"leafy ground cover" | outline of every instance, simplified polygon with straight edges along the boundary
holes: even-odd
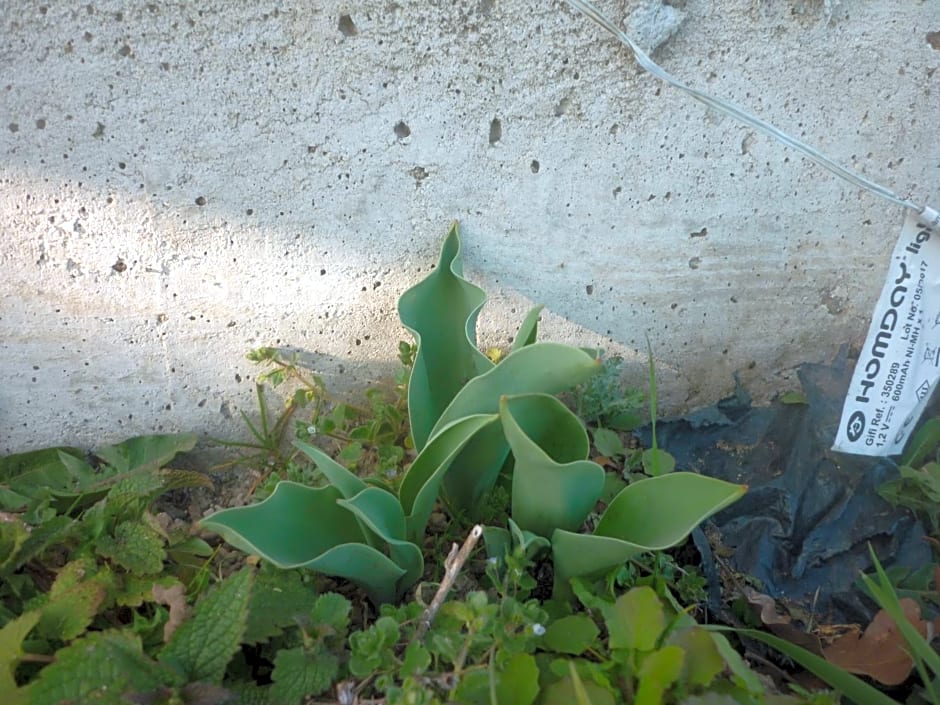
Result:
[[[177,510],[201,493],[212,495],[213,476],[182,468],[197,439],[191,434],[140,437],[90,452],[62,447],[0,458],[0,695],[10,705],[114,704],[478,703],[482,705],[730,704],[935,703],[940,660],[932,647],[940,572],[933,564],[905,573],[877,568],[859,584],[882,609],[870,625],[833,627],[776,603],[723,565],[720,535],[696,547],[684,540],[707,517],[734,502],[747,488],[680,470],[656,439],[656,382],[651,362],[648,394],[622,390],[618,358],[537,340],[538,308],[528,313],[510,350],[479,351],[473,328],[485,294],[462,276],[457,227],[445,239],[439,264],[430,276],[402,296],[399,313],[416,342],[399,344],[402,371],[389,388],[368,390],[363,405],[330,399],[322,380],[284,351],[263,347],[248,356],[260,365],[257,416],[245,418],[250,439],[229,444],[238,456],[215,471],[244,476],[247,504],[195,518]],[[936,531],[938,422],[927,422],[912,442],[898,478],[881,490],[886,499],[920,510]],[[719,607],[706,608],[707,572],[721,577]],[[651,421],[651,446],[643,449],[631,432]],[[272,387],[286,401],[271,405]]]

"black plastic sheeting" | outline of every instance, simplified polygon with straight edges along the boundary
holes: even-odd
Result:
[[[797,371],[808,403],[753,407],[744,389],[716,405],[682,417],[657,423],[658,445],[674,455],[680,468],[750,486],[746,496],[711,520],[720,530],[722,545],[734,550],[729,560],[732,569],[759,579],[761,591],[779,600],[794,602],[813,612],[819,620],[831,623],[865,622],[878,610],[854,585],[861,571],[870,572],[869,542],[883,564],[919,567],[933,559],[922,525],[904,508],[894,508],[876,494],[879,485],[898,476],[895,461],[842,454],[831,450],[853,366],[842,353],[832,365],[804,364]],[[702,560],[711,559],[705,544]],[[645,429],[643,441],[649,442],[649,429]],[[695,542],[703,549],[701,533]],[[706,576],[715,574],[707,564]]]

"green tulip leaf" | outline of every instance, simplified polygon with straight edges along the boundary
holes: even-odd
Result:
[[[376,549],[363,543],[351,543],[338,546],[324,553],[302,566],[328,575],[347,579],[362,588],[375,605],[379,605],[398,601],[405,586],[404,579],[408,571]]]
[[[355,514],[367,527],[388,544],[390,557],[399,566],[405,569],[405,573],[399,580],[397,593],[401,593],[419,580],[424,572],[423,556],[419,547],[405,539],[406,527],[405,517],[401,505],[396,497],[385,490],[375,487],[369,487],[350,499],[338,499],[338,504],[347,508]]]
[[[348,499],[363,491],[369,486],[356,475],[338,463],[328,455],[319,449],[305,442],[295,440],[293,444],[313,461],[331,484],[338,489],[344,498]]]
[[[511,538],[514,546],[521,547],[526,558],[530,560],[534,560],[543,552],[550,548],[550,543],[548,539],[544,537],[523,529],[510,517],[508,522]]]
[[[511,347],[511,352],[535,343],[537,338],[537,328],[540,315],[544,307],[543,305],[537,305],[528,312],[519,329]]]
[[[573,531],[580,527],[600,496],[604,485],[604,471],[600,466],[586,459],[590,446],[587,434],[577,417],[555,397],[542,393],[504,398],[500,402],[500,417],[515,460],[512,481],[512,517],[521,528],[546,537],[556,528]]]
[[[443,479],[443,488],[447,501],[452,509],[465,512],[470,519],[478,516],[481,502],[488,491],[494,486],[509,455],[510,448],[505,438],[501,424],[496,423],[482,429],[472,438],[455,458]]]
[[[453,461],[475,435],[488,426],[494,425],[498,428],[498,418],[495,414],[467,416],[445,428],[421,451],[404,476],[399,491],[399,498],[406,517],[407,535],[409,540],[419,542],[425,531],[427,523],[439,493],[441,484]]]
[[[633,482],[612,501],[592,534],[579,534],[560,529],[555,530],[551,536],[555,570],[555,591],[567,595],[570,577],[594,575],[613,568],[641,552],[666,549],[679,543],[704,519],[726,507],[743,495],[747,487],[688,472],[677,472]]]
[[[458,226],[454,223],[445,239],[437,268],[419,283],[402,294],[398,303],[399,316],[403,324],[415,337],[418,347],[408,385],[408,405],[412,435],[416,449],[421,450],[430,438],[431,431],[441,414],[461,388],[472,378],[493,367],[493,363],[476,347],[475,330],[477,315],[487,299],[484,291],[463,278]]]
[[[498,413],[500,396],[533,393],[553,394],[576,385],[596,372],[599,364],[594,358],[579,349],[567,345],[548,343],[536,343],[511,353],[497,366],[467,383],[444,412],[432,432],[432,438],[450,423],[469,415]],[[500,427],[491,427],[481,431],[454,460],[442,486],[449,502],[456,509],[466,511],[471,516],[475,516],[483,496],[495,483],[508,457],[509,446]]]
[[[507,555],[520,547],[526,559],[534,561],[542,554],[550,549],[550,542],[545,538],[519,528],[512,518],[508,518],[509,529],[490,526],[484,527],[483,536],[488,558],[505,559]]]
[[[512,352],[498,365],[468,382],[454,398],[438,420],[433,430],[432,435],[453,421],[472,414],[498,413],[500,397],[533,393],[555,394],[574,387],[588,379],[600,369],[600,362],[585,351],[571,346],[557,343],[535,343]]]
[[[570,592],[567,583],[570,578],[580,576],[591,576],[620,565],[635,556],[648,550],[645,546],[614,538],[578,533],[558,529],[553,532],[551,539],[554,566],[555,592],[556,596],[567,596]]]
[[[258,555],[279,567],[287,569],[304,567],[330,575],[346,578],[364,588],[372,600],[377,604],[396,600],[398,581],[407,571],[379,551],[365,543],[366,537],[356,515],[338,503],[343,497],[336,487],[313,488],[284,480],[268,498],[254,505],[223,510],[201,521],[201,526],[219,534],[230,544],[240,550]]]
[[[703,520],[730,505],[744,494],[748,487],[689,472],[676,472],[634,482],[621,492],[608,507],[595,529],[595,535],[616,538],[646,546],[650,550],[662,550],[678,544]]]

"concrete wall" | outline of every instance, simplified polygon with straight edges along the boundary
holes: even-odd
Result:
[[[505,342],[531,302],[546,303],[545,333],[557,339],[621,349],[633,357],[650,335],[673,408],[710,402],[731,388],[733,371],[764,396],[788,386],[793,364],[829,357],[841,342],[862,337],[903,213],[848,186],[777,144],[713,113],[643,73],[613,41],[558,0],[240,2],[235,0],[153,2],[4,0],[0,46],[0,453],[65,441],[89,445],[158,429],[241,435],[238,408],[251,411],[254,369],[243,354],[260,345],[296,346],[338,390],[356,390],[392,371],[396,341],[405,336],[395,314],[396,297],[428,271],[450,220],[462,221],[467,273],[492,294],[480,327],[486,343]],[[933,0],[671,0],[686,18],[655,56],[669,71],[692,84],[737,102],[904,195],[937,205],[940,40],[940,2]],[[628,17],[641,0],[600,3],[618,22]]]

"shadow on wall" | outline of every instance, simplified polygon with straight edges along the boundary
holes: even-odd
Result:
[[[226,3],[126,6],[109,0],[76,7],[7,2],[11,47],[0,67],[0,214],[3,305],[0,309],[0,450],[10,451],[63,442],[92,445],[159,428],[231,435],[242,430],[220,408],[250,404],[247,350],[264,345],[290,345],[309,350],[331,389],[359,389],[386,369],[404,332],[395,314],[397,296],[427,272],[450,220],[464,221],[467,274],[492,294],[481,333],[503,341],[515,328],[529,300],[546,303],[546,338],[645,350],[645,332],[676,374],[673,400],[690,404],[715,398],[751,360],[763,374],[827,352],[859,326],[851,306],[860,286],[840,279],[871,265],[872,253],[885,246],[877,215],[852,236],[853,252],[818,245],[840,220],[825,204],[792,198],[808,181],[797,174],[774,175],[770,157],[752,143],[741,170],[740,130],[716,130],[708,118],[642,75],[623,70],[630,61],[594,33],[572,31],[572,15],[551,5],[443,3],[414,11],[367,0],[353,10],[332,2],[302,12]],[[790,238],[780,214],[820,221]],[[772,70],[767,91],[789,96],[788,79]],[[670,62],[686,61],[681,31]],[[755,54],[748,71],[767,70],[769,59]],[[748,198],[709,198],[713,193],[739,193],[746,181]],[[757,217],[749,198],[778,209]],[[811,272],[843,272],[823,285]],[[609,96],[595,87],[617,85]]]

